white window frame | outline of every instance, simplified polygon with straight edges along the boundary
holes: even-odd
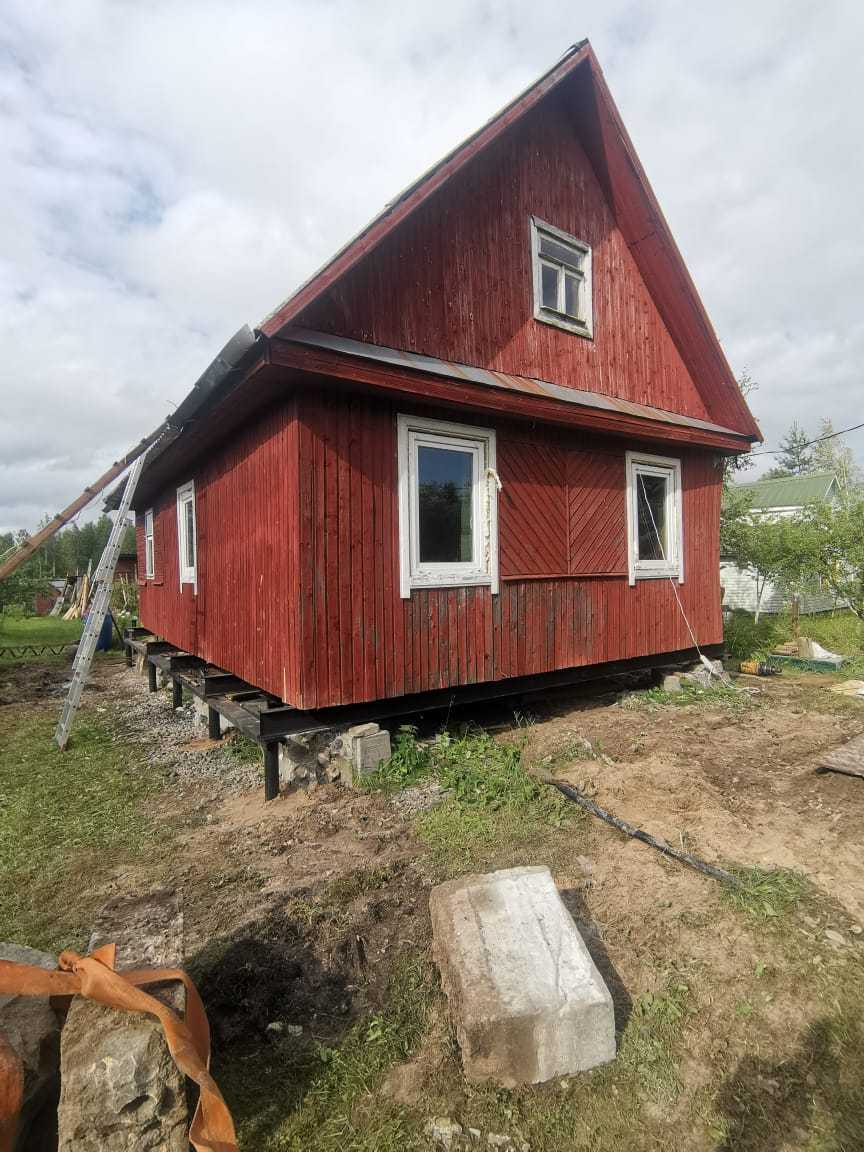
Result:
[[[676,579],[680,583],[684,583],[684,562],[683,509],[680,459],[633,452],[626,452],[628,541],[628,572],[630,585],[634,585],[637,579],[664,578]],[[640,474],[664,477],[667,481],[666,508],[667,539],[666,543],[668,555],[664,560],[640,560],[638,554],[638,483]]]
[[[145,572],[145,579],[153,579],[155,576],[155,552],[154,529],[154,514],[152,509],[148,509],[144,514]]]
[[[177,488],[178,555],[180,588],[187,584],[191,584],[197,595],[197,553],[198,539],[196,506],[194,481],[190,481]],[[191,502],[192,509],[193,541],[194,547],[193,552],[194,562],[191,566],[186,563],[188,544],[186,529],[186,518],[184,514],[184,506]]]
[[[592,250],[589,244],[533,216],[530,220],[532,267],[534,301],[534,318],[589,339],[593,338]],[[561,270],[565,266],[540,254],[540,237],[544,234],[557,243],[574,250],[579,254],[582,277],[582,313],[578,318],[564,313],[564,275],[559,277],[559,309],[555,310],[544,307],[542,300],[542,268],[545,263]]]
[[[496,595],[499,585],[497,504],[496,439],[494,430],[400,414],[397,418],[399,513],[400,591],[401,598],[410,598],[412,588],[488,585]],[[418,448],[423,445],[471,452],[473,461],[472,506],[473,560],[469,562],[421,563],[419,557],[419,495],[417,461]]]

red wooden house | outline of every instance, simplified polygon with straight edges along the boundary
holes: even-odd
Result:
[[[759,436],[587,43],[574,47],[552,70],[403,194],[253,332],[243,329],[217,358],[172,418],[173,430],[152,450],[136,494],[142,622],[151,632],[297,709],[321,709],[642,658],[658,661],[722,641],[718,538],[723,456],[746,451]]]

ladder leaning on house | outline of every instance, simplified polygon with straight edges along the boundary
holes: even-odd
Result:
[[[55,731],[54,738],[60,749],[65,748],[76,712],[79,705],[83,688],[89,674],[97,642],[110,605],[110,599],[117,562],[126,525],[126,519],[147,454],[146,450],[132,464],[118,511],[104,551],[97,567],[93,582],[94,591],[89,612],[74,659],[71,680],[61,716]]]

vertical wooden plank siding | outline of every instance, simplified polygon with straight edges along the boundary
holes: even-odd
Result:
[[[140,580],[142,622],[158,634],[302,708],[322,707],[689,648],[693,644],[675,598],[676,590],[700,644],[721,641],[718,538],[721,480],[712,453],[695,449],[666,451],[683,459],[685,582],[674,589],[667,579],[627,583],[623,460],[630,443],[597,440],[587,435],[500,422],[495,428],[503,490],[498,508],[502,581],[497,597],[484,587],[415,590],[409,600],[400,598],[395,407],[383,399],[306,391],[250,426],[187,478],[195,480],[198,529],[198,590],[179,586],[175,487],[154,503],[155,577]],[[143,509],[138,518],[139,572],[143,574]]]
[[[287,700],[298,698],[301,680],[300,655],[318,650],[313,635],[308,644],[297,633],[299,591],[314,588],[308,576],[325,567],[326,558],[319,564],[307,557],[307,570],[300,580],[298,477],[299,438],[294,402],[270,411],[181,481],[195,480],[197,530],[197,595],[190,584],[180,588],[177,546],[176,488],[164,492],[154,507],[155,579],[139,579],[141,623],[166,639]],[[143,546],[143,510],[138,519],[139,551]],[[314,663],[303,672],[314,679],[318,670]]]
[[[658,310],[587,155],[573,128],[572,112],[561,98],[551,97],[467,166],[296,320],[297,325],[505,372],[540,378],[705,419],[713,418]],[[594,336],[590,341],[534,319],[529,220],[533,215],[592,245]]]
[[[687,648],[693,644],[676,602],[676,590],[700,644],[722,640],[718,557],[720,478],[712,453],[693,449],[669,451],[683,460],[685,583],[673,588],[668,580],[644,580],[629,588],[626,575],[624,452],[634,444],[606,442],[593,448],[590,437],[534,428],[528,438],[518,426],[501,423],[496,430],[504,487],[499,507],[500,557],[534,558],[534,572],[526,579],[503,578],[498,597],[485,588],[415,590],[408,601],[399,597],[395,407],[372,397],[316,394],[300,397],[299,506],[318,511],[300,518],[300,552],[306,560],[300,579],[310,582],[314,594],[301,587],[299,636],[318,651],[302,653],[300,689],[291,701],[309,709]],[[535,475],[549,508],[546,515],[530,517],[530,479]],[[338,499],[328,502],[334,467],[343,487]],[[553,482],[568,473],[573,486]]]

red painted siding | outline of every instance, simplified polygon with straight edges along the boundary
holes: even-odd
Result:
[[[640,581],[632,588],[627,584],[624,538],[624,453],[631,444],[603,445],[603,451],[587,448],[584,437],[536,429],[528,441],[520,427],[502,423],[496,428],[504,489],[499,507],[500,556],[534,564],[530,579],[503,579],[498,597],[483,588],[416,590],[409,601],[399,598],[395,408],[385,401],[364,397],[330,397],[322,393],[300,397],[300,506],[311,511],[301,519],[300,549],[305,567],[300,609],[304,656],[299,704],[308,708],[397,695],[686,648],[693,645],[669,581]],[[711,453],[690,450],[679,453],[683,461],[685,559],[685,584],[676,587],[700,644],[718,643],[722,638],[718,555],[720,478]],[[530,517],[524,487],[539,475],[549,514]],[[568,561],[574,575],[562,575],[560,566],[568,550],[550,532],[570,541]],[[554,482],[562,476],[561,458],[577,462],[569,466],[572,487]],[[620,574],[590,579],[579,573],[606,570]],[[567,515],[574,503],[584,514]]]
[[[631,442],[597,441],[584,434],[494,421],[503,489],[499,505],[501,592],[495,597],[485,588],[416,590],[408,601],[399,596],[399,577],[395,405],[376,397],[308,391],[260,420],[194,472],[198,529],[198,592],[178,584],[175,489],[165,493],[155,507],[156,579],[142,582],[142,622],[156,633],[300,707],[311,708],[386,697],[687,648],[693,644],[668,580],[641,581],[631,588],[626,577],[624,454]],[[700,644],[722,640],[718,555],[720,480],[712,452],[675,449],[683,460],[685,581],[677,590]],[[139,555],[143,537],[143,509],[139,519]]]
[[[299,324],[363,340],[522,375],[533,376],[706,419],[712,418],[657,310],[573,126],[561,95],[548,100],[467,166],[296,320]],[[594,340],[588,340],[534,320],[528,220],[532,214],[590,243],[593,251]]]
[[[297,477],[298,428],[293,403],[275,409],[210,458],[204,466],[179,480],[195,479],[196,498],[198,585],[180,588],[177,552],[176,489],[165,491],[154,507],[155,579],[141,582],[141,623],[168,640],[288,700],[296,698],[300,689],[299,647],[297,629],[299,592]],[[143,508],[138,515],[139,572],[143,573]]]

